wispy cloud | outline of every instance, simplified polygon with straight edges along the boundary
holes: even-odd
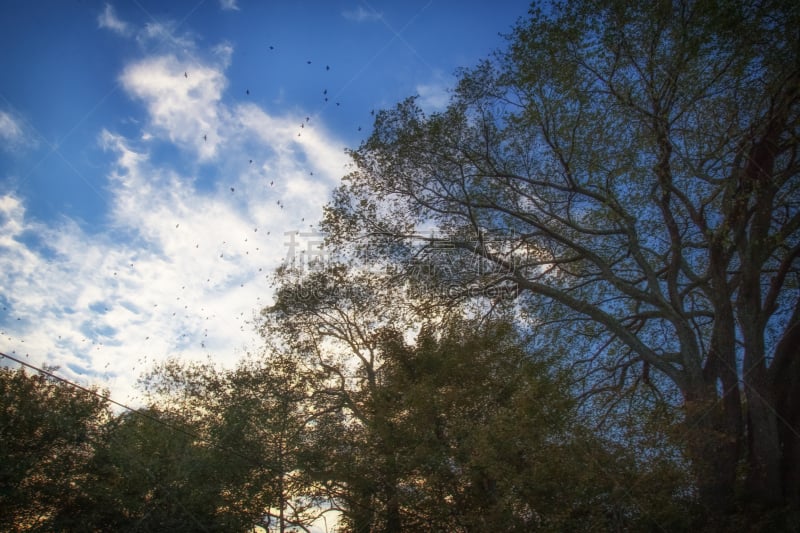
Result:
[[[195,50],[195,38],[187,32],[178,33],[178,24],[170,20],[151,20],[140,26],[121,20],[117,15],[113,7],[109,4],[105,4],[104,10],[98,16],[98,26],[109,30],[121,36],[135,39],[139,46],[144,50],[168,47],[177,53],[189,53]]]
[[[383,15],[381,13],[371,9],[366,9],[360,5],[357,8],[343,11],[342,15],[345,19],[357,22],[361,22],[376,21],[381,19]]]
[[[16,118],[10,113],[0,110],[0,142],[0,149],[7,151],[13,151],[22,148],[34,146],[37,144],[35,134],[30,129],[25,126],[24,122]]]
[[[193,51],[195,47],[195,40],[193,36],[187,33],[178,34],[178,25],[172,21],[160,21],[158,22],[149,22],[136,32],[136,40],[143,49],[156,48],[160,48],[168,45],[174,50],[179,53],[188,53]]]
[[[22,129],[10,114],[0,110],[0,137],[6,142],[15,143],[21,141],[23,134]]]
[[[121,20],[116,14],[113,7],[109,4],[105,4],[104,10],[98,15],[98,27],[108,29],[118,34],[126,36],[131,34],[131,29],[128,23]]]
[[[300,115],[273,116],[253,103],[228,102],[223,98],[227,81],[222,65],[196,62],[188,64],[171,55],[144,58],[125,67],[121,78],[123,90],[144,105],[143,131],[130,138],[104,130],[98,140],[114,161],[106,176],[109,199],[106,227],[89,229],[68,218],[47,225],[28,216],[24,199],[8,193],[0,197],[0,303],[0,346],[19,355],[29,354],[32,363],[60,365],[62,374],[83,382],[102,381],[117,399],[126,400],[138,374],[156,361],[171,356],[201,360],[210,355],[220,364],[232,364],[245,350],[257,348],[259,340],[248,322],[271,298],[268,276],[283,261],[319,242],[312,225],[321,216],[321,207],[347,161],[339,142],[320,125],[307,125],[298,137]],[[169,165],[154,154],[165,145],[179,154]],[[202,131],[208,131],[208,141],[202,140]]]
[[[427,112],[441,111],[445,109],[450,100],[450,89],[449,85],[440,81],[427,84],[420,84],[416,86],[416,91],[418,95],[418,102],[421,108]]]
[[[240,9],[237,4],[237,0],[220,0],[220,6],[222,10],[236,10],[238,11]]]
[[[127,92],[143,102],[147,108],[151,127],[167,134],[170,141],[193,149],[202,160],[207,160],[215,157],[225,134],[222,127],[224,119],[219,104],[228,81],[219,69],[209,66],[178,59],[173,55],[147,58],[127,66],[121,76],[122,86]]]

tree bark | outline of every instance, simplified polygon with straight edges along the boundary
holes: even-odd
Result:
[[[703,389],[685,395],[685,425],[687,448],[697,480],[700,501],[706,515],[713,521],[736,510],[735,489],[740,437],[735,423],[720,404],[714,385],[708,385]]]
[[[785,504],[796,510],[800,510],[800,396],[796,391],[800,390],[800,303],[798,303],[785,334],[777,346],[770,371],[770,379],[776,402],[778,425],[778,436],[780,445],[783,494]]]

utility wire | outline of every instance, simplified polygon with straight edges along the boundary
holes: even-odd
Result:
[[[170,424],[163,420],[151,414],[141,410],[130,407],[113,399],[109,396],[92,389],[71,381],[52,372],[39,367],[2,352],[0,352],[0,358],[6,358],[19,364],[88,394],[95,396],[107,402],[122,408],[127,411],[152,421],[172,430],[203,442],[225,453],[232,454],[253,464],[260,467],[263,466],[260,462],[233,449],[224,447],[219,444],[186,429]]]

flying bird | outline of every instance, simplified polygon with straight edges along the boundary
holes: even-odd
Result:
[[[185,72],[184,73],[185,78],[188,78],[188,74],[189,73]]]
[[[231,192],[234,192],[235,191],[234,187],[232,187],[230,188]]]
[[[329,71],[330,70],[330,66],[328,65],[326,65],[326,71]]]
[[[251,94],[250,93],[249,89],[247,89],[246,92],[247,95]]]
[[[205,133],[203,137],[204,141],[207,141],[207,136]]]
[[[307,63],[308,64],[310,65],[312,62],[311,60],[308,60]]]

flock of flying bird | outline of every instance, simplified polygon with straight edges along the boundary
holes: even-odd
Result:
[[[301,136],[307,125],[311,124],[311,116],[306,116],[304,121],[299,124],[299,130],[297,136]],[[322,90],[322,105],[330,103],[330,97],[327,87]],[[279,198],[275,203],[280,209],[284,209],[285,205]],[[276,184],[274,179],[269,180],[269,187],[274,187]],[[208,329],[203,330],[203,339],[208,338]],[[245,88],[245,96],[251,96],[251,92],[249,88]],[[189,71],[184,71],[183,75],[187,80],[190,76]],[[218,254],[220,259],[225,259],[224,250]],[[203,137],[204,142],[208,142],[208,134],[204,132]],[[226,241],[222,241],[221,246],[225,247],[231,244]],[[326,65],[324,70],[328,73],[331,69],[330,65]],[[341,101],[334,101],[336,107],[341,107]],[[200,344],[202,348],[205,348],[205,340],[201,340]],[[236,192],[235,187],[231,186],[230,190],[231,194]],[[249,159],[247,164],[251,165],[254,163],[254,159]],[[204,318],[208,320],[215,317],[213,314]],[[306,60],[307,66],[312,64],[312,60]],[[313,230],[314,224],[308,224],[308,228]],[[237,318],[242,318],[245,312],[241,312]],[[305,224],[305,218],[301,217],[300,222]],[[268,47],[271,51],[276,49],[272,45]],[[258,227],[254,227],[253,232],[258,233]],[[293,232],[299,236],[300,232],[298,229]],[[361,132],[362,127],[358,126],[356,131]],[[207,283],[212,283],[211,277],[206,280]],[[179,223],[175,225],[175,229],[179,229],[180,225]],[[314,171],[309,171],[309,175],[314,176]],[[259,267],[258,272],[263,272],[263,267]],[[260,247],[255,247],[256,252],[260,251]],[[146,361],[146,357],[138,361],[141,362]],[[270,231],[265,231],[266,235],[270,235]],[[248,242],[248,238],[244,238],[244,243]],[[195,248],[200,248],[200,244],[196,244]],[[304,254],[305,250],[301,250],[299,254]],[[240,283],[240,287],[244,287],[244,283]],[[244,255],[249,255],[249,249]],[[188,305],[183,308],[188,311]],[[187,335],[182,333],[181,338]],[[145,340],[150,340],[150,337],[146,337]],[[260,295],[256,300],[261,300]],[[244,325],[239,328],[244,330]],[[374,116],[374,110],[370,112]],[[173,311],[172,316],[177,315]],[[181,288],[186,289],[185,286]]]
[[[91,338],[95,335],[84,332],[81,334],[72,334],[62,339],[62,335],[58,335],[58,344],[68,347],[71,345],[79,344],[93,347],[95,351],[99,351],[104,345],[103,341]],[[205,349],[207,340],[209,333],[208,328],[204,328],[201,333],[198,329],[193,335],[185,332],[180,334],[179,338],[172,340],[177,345],[181,345],[188,346],[189,336],[200,335],[199,344],[201,348]],[[322,108],[333,102],[337,108],[341,107],[341,101],[331,101],[332,96],[326,87],[320,91],[322,99],[321,104]],[[311,125],[312,116],[308,115],[299,125],[297,136],[300,137],[307,127]],[[188,303],[184,303],[188,299],[181,300],[181,296],[177,296],[176,300],[183,303],[184,319],[191,319],[192,311]],[[217,249],[220,259],[226,260],[225,253],[225,248],[229,249],[232,244],[224,240],[221,245]],[[206,322],[218,317],[214,314],[206,311],[205,307],[199,307],[200,315],[204,316]],[[132,370],[135,371],[139,365],[147,364],[148,356],[143,356],[133,365]],[[112,276],[117,282],[121,282],[126,273],[114,271]],[[108,362],[104,365],[105,377],[109,378],[109,367],[112,363]],[[284,209],[285,205],[280,198],[275,202],[280,209]],[[183,72],[183,77],[188,80],[192,74],[187,70]],[[242,250],[235,250],[229,255],[235,258]],[[275,179],[269,180],[269,187],[276,187]],[[129,273],[134,271],[135,267],[134,263],[130,263],[129,268]],[[244,94],[248,97],[252,96],[249,88],[246,88]],[[206,281],[206,285],[213,285],[212,278],[208,277]],[[203,141],[208,143],[208,133],[203,133]],[[244,312],[240,312],[236,319],[244,319]],[[175,317],[180,312],[176,310],[171,313],[171,317]],[[151,341],[150,335],[144,337],[143,342]],[[330,65],[325,65],[325,72],[329,72],[331,69]],[[110,311],[109,307],[104,307],[102,313],[107,313]],[[180,230],[180,223],[176,223],[174,230]],[[236,192],[235,187],[231,186],[230,190],[231,194]],[[158,304],[153,304],[153,313],[158,308]],[[270,51],[275,51],[275,46],[273,45],[269,46]],[[308,227],[313,231],[314,224],[308,224]],[[254,159],[249,159],[249,166],[254,163]],[[258,272],[263,274],[263,267],[259,267]],[[0,332],[0,335],[5,336],[9,334],[6,332]],[[254,227],[253,232],[258,233],[258,227]],[[196,243],[195,249],[200,249],[200,244]],[[245,255],[249,255],[251,250],[245,250]],[[311,65],[312,61],[307,59],[306,64]],[[256,246],[254,252],[259,252],[260,248]],[[362,127],[358,126],[357,131],[362,132]],[[186,286],[182,286],[181,290],[185,292]],[[12,337],[8,335],[8,340],[12,342]],[[18,339],[20,343],[24,343],[24,339]],[[301,218],[300,221],[304,223],[306,218]],[[310,176],[314,175],[313,171],[309,171]],[[244,238],[244,243],[248,242],[248,238]],[[244,281],[239,285],[244,288]],[[244,324],[239,328],[244,331]],[[258,296],[256,299],[260,301],[262,297]],[[306,251],[302,250],[298,253],[302,254]],[[264,233],[269,236],[269,230]],[[299,235],[301,231],[294,231]],[[199,342],[195,337],[194,342]],[[16,349],[11,352],[16,354]],[[370,113],[374,116],[374,110]],[[22,318],[17,318],[18,322]],[[5,306],[2,310],[6,311]],[[29,354],[24,354],[29,357]]]

